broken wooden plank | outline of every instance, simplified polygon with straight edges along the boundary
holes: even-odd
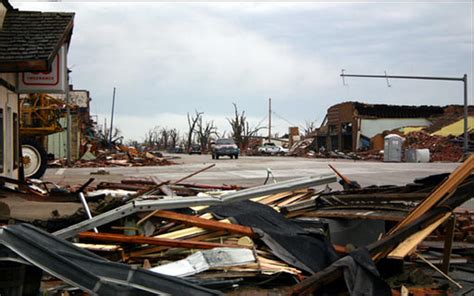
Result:
[[[154,216],[159,217],[166,220],[175,222],[179,222],[187,225],[196,226],[204,229],[217,230],[225,230],[231,233],[240,234],[254,238],[258,236],[253,232],[251,227],[234,224],[220,222],[189,215],[181,214],[169,211],[159,210],[155,214]]]
[[[84,232],[79,234],[79,238],[84,239],[100,241],[119,242],[123,243],[136,244],[144,244],[182,248],[209,249],[220,247],[238,248],[242,248],[244,246],[204,242],[188,240],[177,240],[161,238],[152,238],[141,236],[128,236],[119,234],[107,233],[102,233]]]
[[[392,259],[403,259],[413,251],[415,250],[417,245],[418,245],[430,234],[438,227],[448,219],[451,215],[451,213],[447,213],[429,226],[417,232],[406,239],[401,243],[391,252],[387,256],[387,258]]]
[[[122,249],[120,245],[112,245],[96,244],[76,243],[74,243],[75,246],[88,250],[93,251],[110,252],[121,251]]]

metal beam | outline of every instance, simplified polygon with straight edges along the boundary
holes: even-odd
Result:
[[[336,182],[338,178],[333,174],[326,175],[300,178],[286,181],[275,184],[265,185],[242,190],[233,193],[225,194],[219,197],[199,197],[195,196],[187,197],[179,197],[148,196],[146,200],[137,199],[131,202],[107,212],[95,216],[91,219],[86,220],[55,232],[55,236],[65,239],[73,238],[78,233],[92,229],[138,212],[150,212],[159,209],[163,210],[185,208],[195,206],[204,206],[222,204],[244,200],[247,200],[252,198],[276,193],[296,190]],[[153,197],[157,197],[157,200],[149,200]]]

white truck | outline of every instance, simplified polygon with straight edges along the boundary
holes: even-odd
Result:
[[[278,155],[285,155],[287,152],[288,154],[288,149],[284,148],[281,146],[274,144],[276,143],[272,143],[268,142],[270,143],[265,143],[261,146],[258,148],[258,152],[263,153],[261,154]]]

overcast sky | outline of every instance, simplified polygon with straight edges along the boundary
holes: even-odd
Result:
[[[104,116],[110,112],[113,86],[117,86],[116,103],[116,124],[128,139],[142,140],[146,131],[156,125],[186,129],[186,112],[203,111],[205,120],[214,120],[220,131],[230,130],[226,118],[233,115],[233,101],[248,115],[253,126],[265,119],[268,111],[268,97],[272,98],[274,112],[274,129],[283,134],[290,124],[303,126],[306,120],[322,120],[331,105],[348,100],[375,103],[423,105],[462,104],[462,83],[456,82],[390,80],[391,87],[387,87],[386,80],[348,78],[344,87],[339,76],[342,68],[346,73],[416,75],[450,76],[461,77],[465,72],[470,78],[470,104],[472,100],[473,48],[472,3],[334,3],[116,3],[24,2],[12,1],[13,5],[21,10],[64,11],[76,13],[73,35],[68,58],[72,82],[76,89],[89,89],[93,98],[91,112],[99,115],[99,122],[103,124]]]

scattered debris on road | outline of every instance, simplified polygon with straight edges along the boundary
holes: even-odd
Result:
[[[186,179],[211,167],[206,167],[175,181],[154,178],[126,179],[119,183],[101,182],[92,188],[93,178],[75,190],[61,190],[64,200],[79,202],[78,193],[83,192],[92,215],[88,217],[82,207],[72,216],[56,216],[29,224],[6,225],[0,232],[1,253],[17,262],[9,271],[27,262],[38,273],[40,269],[60,280],[53,289],[58,292],[74,288],[93,294],[119,290],[129,294],[166,292],[171,294],[272,293],[279,295],[308,295],[314,293],[332,294],[347,291],[354,295],[401,295],[407,291],[419,295],[448,295],[454,292],[465,293],[474,291],[474,283],[462,275],[472,273],[474,250],[474,212],[461,206],[474,195],[474,156],[471,156],[452,173],[428,176],[403,186],[372,186],[361,188],[332,166],[345,188],[341,192],[328,187],[337,180],[335,175],[308,177],[249,188],[227,185],[220,186],[186,183]],[[59,197],[61,193],[45,189],[44,199]],[[34,186],[49,188],[44,183]],[[124,275],[133,270],[133,277]],[[75,244],[65,241],[74,238]],[[339,284],[343,278],[347,286]]]

